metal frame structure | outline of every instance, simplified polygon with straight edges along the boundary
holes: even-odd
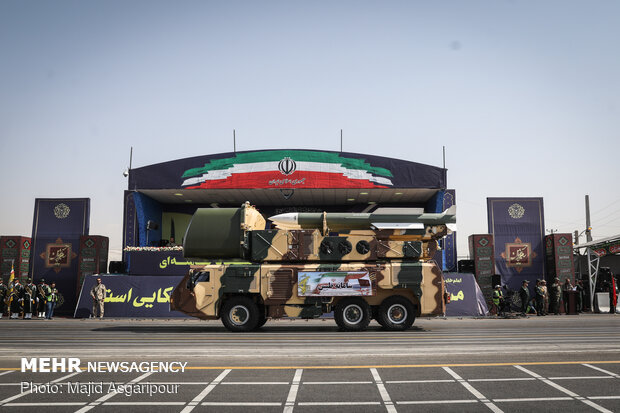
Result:
[[[588,273],[589,281],[590,303],[590,307],[594,312],[594,292],[598,276],[600,258],[604,255],[598,255],[595,251],[605,248],[616,243],[620,242],[620,234],[614,236],[594,241],[591,241],[584,244],[577,244],[573,245],[573,249],[579,255],[581,248],[586,248],[586,252],[588,259]]]

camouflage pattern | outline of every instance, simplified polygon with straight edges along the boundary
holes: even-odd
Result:
[[[234,331],[247,331],[261,326],[269,318],[291,317],[309,319],[334,311],[337,323],[344,330],[363,330],[372,316],[385,327],[396,330],[408,328],[416,316],[444,314],[446,293],[442,273],[434,262],[429,261],[437,248],[437,240],[446,234],[446,227],[441,225],[419,230],[363,230],[324,234],[317,230],[266,230],[255,224],[250,231],[239,222],[225,223],[219,222],[221,226],[240,228],[236,240],[241,247],[242,254],[229,257],[249,260],[195,266],[176,288],[171,297],[171,308],[202,319],[221,319],[227,327]],[[354,273],[363,275],[370,283],[363,296],[338,294],[360,294],[350,289],[343,292],[329,289],[316,296],[298,295],[306,286],[300,284],[300,274],[328,273],[336,277]],[[203,237],[190,234],[194,230],[205,231],[204,222],[197,227],[192,227],[193,219],[188,229],[184,247],[185,251],[193,251],[191,258],[217,258],[199,246],[187,246],[188,242]],[[220,212],[217,217],[228,216],[233,220],[253,213],[246,211],[237,214]],[[241,210],[252,210],[248,204]]]

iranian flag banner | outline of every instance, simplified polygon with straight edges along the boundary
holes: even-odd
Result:
[[[190,189],[263,188],[383,188],[392,186],[392,172],[386,168],[374,167],[362,159],[344,157],[339,154],[313,151],[276,150],[248,153],[240,153],[233,157],[214,160],[202,166],[186,170],[182,176],[183,180],[182,187]]]

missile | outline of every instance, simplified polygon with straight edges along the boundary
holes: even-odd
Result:
[[[380,208],[372,213],[286,213],[273,216],[269,218],[279,229],[321,229],[325,223],[329,229],[338,230],[383,229],[423,229],[427,226],[446,225],[450,231],[456,231],[456,206],[453,206],[441,213],[425,213],[421,208]]]

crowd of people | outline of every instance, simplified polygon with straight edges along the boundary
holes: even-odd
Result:
[[[22,285],[19,279],[14,279],[6,286],[0,277],[0,319],[8,311],[9,318],[14,319],[24,319],[28,320],[33,319],[33,315],[40,319],[46,319],[51,320],[54,314],[54,310],[58,302],[59,294],[54,281],[48,285],[42,278],[38,285],[33,284],[32,279],[28,279],[26,284]]]
[[[538,316],[545,316],[551,313],[559,316],[562,302],[564,306],[564,313],[569,314],[569,295],[572,291],[576,291],[576,310],[578,314],[584,311],[585,293],[582,281],[579,279],[574,287],[568,277],[563,284],[556,276],[549,290],[545,279],[537,279],[533,298],[530,293],[529,284],[529,280],[524,280],[519,291],[519,296],[521,304],[521,315],[534,314]],[[496,315],[502,315],[509,310],[509,304],[505,298],[500,285],[496,285],[493,292],[492,300]]]
[[[528,280],[524,280],[518,293],[520,302],[520,311],[522,315],[529,315],[545,316],[550,314],[559,315],[562,309],[564,314],[570,314],[572,309],[569,306],[569,296],[574,293],[575,299],[575,306],[574,310],[578,313],[583,313],[586,300],[586,292],[582,280],[577,280],[574,285],[568,277],[563,283],[556,276],[548,289],[547,282],[543,279],[538,279],[532,295],[530,291]],[[493,310],[494,313],[501,316],[510,311],[510,304],[505,297],[500,285],[495,285],[492,296]],[[616,285],[606,287],[610,297],[610,312],[614,314],[617,301]]]
[[[54,311],[59,301],[59,293],[54,280],[48,285],[43,278],[40,280],[38,285],[33,284],[32,279],[28,279],[26,285],[22,285],[18,278],[9,282],[6,286],[0,276],[0,320],[7,312],[10,319],[22,319],[29,320],[34,318],[52,320],[54,315]],[[93,308],[91,317],[103,318],[104,312],[104,303],[106,296],[106,286],[101,282],[101,278],[98,278],[95,286],[91,289],[90,294],[93,301]]]

